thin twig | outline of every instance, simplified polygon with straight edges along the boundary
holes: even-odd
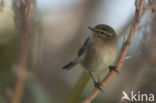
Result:
[[[122,48],[121,53],[120,51],[120,55],[115,65],[116,69],[119,70],[122,66],[124,62],[126,54],[127,54],[128,50],[129,47],[136,31],[136,29],[137,29],[140,22],[141,17],[144,9],[143,9],[145,2],[144,0],[139,0],[141,2],[139,2],[137,6],[136,4],[136,11],[135,15],[134,22],[133,22],[131,27],[129,36],[126,41]],[[84,101],[83,103],[89,103],[99,94],[100,90],[98,88],[94,88],[93,90],[89,95]],[[110,71],[102,81],[101,84],[101,88],[102,88],[109,82],[116,72],[114,71]],[[137,3],[139,1],[137,0],[136,0]]]
[[[144,6],[144,10],[152,10],[152,12],[156,12],[156,7],[154,7],[148,6],[150,7]]]

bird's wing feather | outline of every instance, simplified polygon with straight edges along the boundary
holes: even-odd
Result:
[[[88,46],[89,45],[90,37],[88,37],[85,41],[85,42],[81,48],[79,49],[78,56],[79,58],[82,54],[83,56],[83,54]]]
[[[68,70],[75,66],[79,61],[79,58],[75,58],[75,59],[71,61],[71,62],[66,65],[61,68],[64,69]]]
[[[83,55],[83,54],[88,46],[89,45],[90,37],[88,37],[83,45],[80,49],[78,53],[76,58],[71,61],[71,62],[61,68],[64,69],[68,70],[75,66],[78,62],[79,64],[80,58],[80,56]]]

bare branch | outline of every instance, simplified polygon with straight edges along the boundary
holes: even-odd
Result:
[[[156,12],[156,7],[148,6],[150,7],[144,6],[144,10],[151,10],[152,12]]]
[[[20,39],[20,47],[19,60],[17,64],[17,81],[16,81],[14,93],[12,99],[12,103],[20,103],[21,101],[22,96],[25,83],[25,81],[27,77],[27,62],[29,46],[30,36],[32,33],[32,8],[31,10],[32,6],[31,5],[33,0],[14,0],[13,3],[13,8],[15,15],[15,20],[17,31],[19,35]]]

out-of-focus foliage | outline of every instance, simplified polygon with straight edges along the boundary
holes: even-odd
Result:
[[[18,45],[18,40],[15,28],[15,26],[14,22],[12,9],[7,7],[3,7],[3,8],[0,12],[0,95],[6,95],[6,89],[10,89],[15,81],[13,68],[15,65],[13,64],[17,61]]]

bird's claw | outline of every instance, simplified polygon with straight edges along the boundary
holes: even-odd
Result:
[[[102,83],[101,85],[100,81],[96,82],[94,82],[94,86],[99,89],[99,90],[103,92],[102,88],[101,87]]]

